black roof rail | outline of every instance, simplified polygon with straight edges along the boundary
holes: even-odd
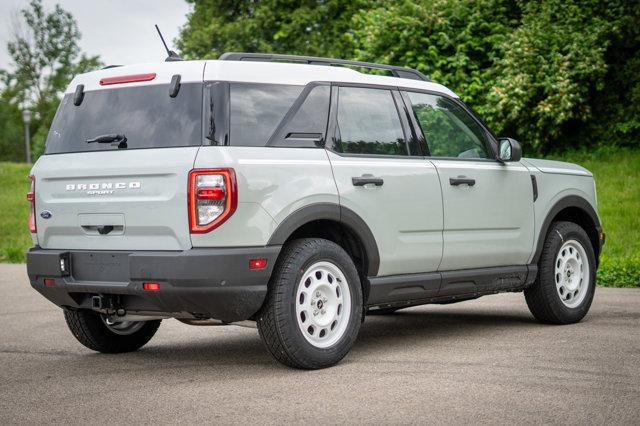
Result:
[[[100,69],[104,70],[107,69],[115,68],[123,66],[124,65],[107,65]]]
[[[390,65],[340,59],[336,59],[320,57],[279,54],[227,52],[220,56],[218,60],[243,61],[266,62],[292,62],[303,63],[313,65],[325,65],[352,66],[373,69],[387,70],[395,77],[426,81],[430,81],[425,75],[415,69]]]

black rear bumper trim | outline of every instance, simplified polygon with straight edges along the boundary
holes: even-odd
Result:
[[[34,247],[27,254],[27,271],[32,286],[50,301],[59,306],[75,309],[91,308],[91,297],[95,295],[111,295],[128,312],[155,312],[172,316],[185,313],[200,317],[208,317],[230,322],[249,319],[259,310],[266,296],[268,281],[282,246],[241,248],[200,248],[183,251],[111,251],[53,250]],[[249,269],[249,261],[253,259],[267,259],[267,266],[263,269]],[[149,281],[160,283],[160,291],[148,291],[143,289],[143,283]],[[60,271],[60,258],[68,259],[71,274]],[[45,287],[44,278],[55,278],[55,285]]]

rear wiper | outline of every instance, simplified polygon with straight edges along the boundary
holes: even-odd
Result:
[[[86,139],[85,143],[110,143],[114,146],[117,145],[119,149],[122,148],[127,148],[127,137],[123,134],[107,134],[101,135],[96,137],[92,139]]]

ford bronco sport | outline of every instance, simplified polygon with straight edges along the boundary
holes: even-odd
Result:
[[[556,324],[578,323],[586,314],[594,297],[596,269],[604,237],[596,210],[596,192],[592,173],[574,164],[523,158],[516,140],[495,137],[456,94],[413,69],[322,58],[230,53],[217,60],[166,62],[113,67],[76,76],[64,96],[48,135],[46,151],[32,168],[30,228],[35,246],[28,252],[28,273],[32,287],[62,309],[71,332],[83,345],[98,352],[117,353],[136,350],[150,341],[163,319],[175,318],[188,324],[254,324],[272,356],[287,365],[311,370],[339,363],[353,345],[366,313],[387,313],[410,306],[461,301],[499,292],[523,292],[530,310],[540,322]],[[391,75],[362,73],[368,67]]]

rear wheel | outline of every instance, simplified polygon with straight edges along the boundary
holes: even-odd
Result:
[[[89,310],[71,310],[65,309],[64,314],[68,327],[79,342],[88,348],[103,353],[120,353],[134,351],[145,345],[155,334],[162,320],[142,321],[112,321],[103,315]]]
[[[358,274],[351,258],[341,247],[330,241],[322,239],[299,239],[286,245],[276,266],[269,287],[269,292],[257,322],[260,334],[265,344],[274,357],[283,364],[296,368],[317,369],[334,365],[348,353],[356,339],[362,318],[362,293]]]
[[[594,250],[586,233],[579,225],[569,222],[554,222],[547,236],[539,262],[539,273],[536,282],[524,292],[529,309],[536,318],[543,323],[558,324],[566,324],[578,322],[586,315],[592,302],[595,290],[596,264]]]

